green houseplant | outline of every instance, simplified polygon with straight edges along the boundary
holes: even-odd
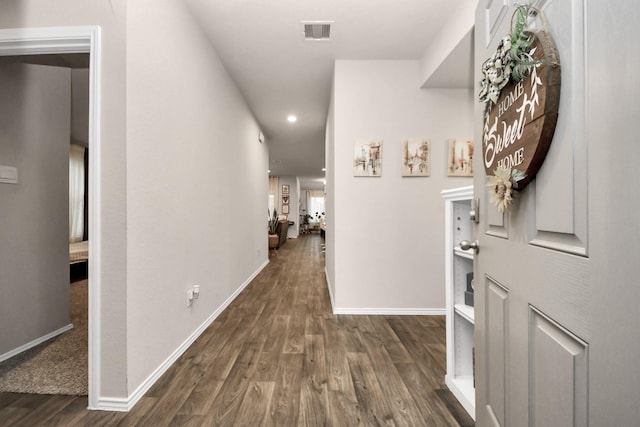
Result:
[[[278,222],[278,216],[275,208],[270,215],[268,211],[268,223],[269,233],[268,240],[270,249],[277,248],[279,241],[279,237],[276,233],[276,230]]]
[[[277,211],[275,208],[271,214],[270,215],[268,211],[268,216],[269,234],[276,234],[276,229],[278,221]]]

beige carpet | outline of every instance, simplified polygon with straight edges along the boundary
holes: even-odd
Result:
[[[0,364],[0,392],[11,392],[41,394],[86,395],[88,390],[88,312],[87,308],[88,286],[88,280],[81,280],[71,284],[71,317],[74,328],[50,340],[24,352]]]

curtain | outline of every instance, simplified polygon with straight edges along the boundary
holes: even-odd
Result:
[[[84,156],[85,148],[71,143],[70,147],[69,170],[69,242],[73,242],[82,241],[84,232],[84,205],[85,183],[85,173]]]
[[[276,207],[276,201],[278,194],[278,190],[279,178],[270,176],[269,181],[268,208],[269,216],[272,216],[273,211]]]
[[[309,220],[312,222],[320,222],[320,218],[324,218],[325,208],[325,193],[322,191],[307,191],[307,213],[313,217]]]

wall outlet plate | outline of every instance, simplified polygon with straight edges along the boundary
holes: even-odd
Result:
[[[6,166],[0,166],[0,183],[17,184],[18,180],[18,172],[16,167]]]

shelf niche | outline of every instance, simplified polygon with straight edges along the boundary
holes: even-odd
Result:
[[[446,337],[447,371],[445,377],[445,383],[452,393],[460,402],[471,417],[475,420],[475,395],[474,372],[474,307],[469,305],[465,304],[465,292],[467,288],[467,275],[473,272],[474,250],[461,250],[460,241],[465,240],[472,241],[472,224],[470,216],[471,202],[473,195],[473,185],[449,190],[443,190],[441,194],[445,202],[445,274],[446,296]]]

